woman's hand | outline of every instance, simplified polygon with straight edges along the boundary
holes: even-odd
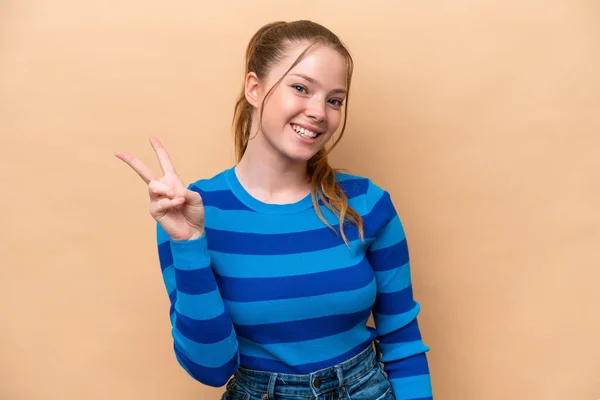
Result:
[[[150,214],[173,240],[189,240],[196,239],[202,236],[204,232],[204,210],[202,198],[199,193],[188,190],[177,175],[169,156],[162,144],[155,138],[151,138],[150,142],[157,155],[163,173],[163,177],[155,177],[148,167],[139,160],[126,153],[120,152],[114,153],[117,157],[129,165],[147,184],[150,198]]]

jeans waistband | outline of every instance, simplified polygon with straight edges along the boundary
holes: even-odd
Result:
[[[363,376],[377,365],[378,360],[371,344],[365,349],[350,359],[340,364],[313,372],[309,374],[288,374],[254,370],[239,367],[234,376],[238,383],[252,390],[266,394],[273,400],[276,388],[279,394],[311,394],[316,397],[321,394],[350,383]]]

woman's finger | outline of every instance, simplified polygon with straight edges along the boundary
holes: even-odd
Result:
[[[174,190],[164,183],[156,180],[149,181],[148,188],[149,194],[151,199],[153,200],[157,199],[161,197],[166,197],[173,198],[176,194]]]
[[[150,169],[142,162],[134,157],[127,153],[121,152],[116,152],[114,155],[123,161],[127,164],[147,183],[148,183],[153,179],[153,175]]]
[[[158,214],[163,213],[170,209],[180,205],[184,203],[185,199],[182,197],[178,197],[173,199],[169,198],[163,198],[156,201],[152,202],[151,207],[151,213],[154,213]]]
[[[175,173],[175,169],[167,152],[165,148],[157,138],[150,138],[150,142],[154,150],[157,155],[161,168],[164,174],[171,173]]]

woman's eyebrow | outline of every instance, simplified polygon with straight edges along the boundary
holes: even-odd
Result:
[[[314,79],[306,75],[297,73],[293,73],[295,74],[289,74],[292,75],[297,76],[306,80],[309,82],[314,83],[312,84],[320,85],[320,83]],[[330,93],[341,93],[345,94],[346,92],[346,90],[342,88],[338,88],[330,91]]]

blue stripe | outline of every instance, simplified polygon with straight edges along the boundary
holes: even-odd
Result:
[[[378,284],[378,291],[381,293],[386,293],[397,292],[407,288],[412,284],[411,279],[410,263],[407,263],[395,269],[375,272]]]
[[[338,185],[346,195],[348,199],[351,199],[362,195],[366,195],[369,185],[368,179],[364,178],[353,178],[345,177],[342,180],[338,179],[337,182]]]
[[[297,276],[269,278],[235,278],[216,276],[217,281],[220,288],[223,299],[238,302],[252,302],[306,297],[353,290],[364,287],[373,280],[374,274],[366,258],[354,266],[334,270]]]
[[[399,217],[396,213],[395,215],[388,223],[379,233],[377,239],[370,248],[371,251],[379,250],[379,249],[392,246],[405,239],[406,239],[406,235]]]
[[[333,293],[325,295],[294,299],[290,299],[262,302],[238,302],[224,301],[236,324],[251,325],[286,322],[340,314],[348,314],[372,306],[376,296],[376,282],[374,278],[369,285],[353,291]]]
[[[327,336],[336,335],[347,331],[369,318],[372,309],[368,308],[361,311],[349,314],[328,316],[303,320],[272,324],[250,325],[236,325],[235,330],[239,336],[258,344],[270,344],[296,342],[315,339]]]
[[[173,265],[173,259],[170,242],[168,241],[158,244],[158,253],[161,270],[164,271],[164,269],[172,265]]]
[[[177,301],[175,304],[175,308],[178,314],[187,316],[187,317],[198,320],[205,320],[215,318],[224,312],[223,302],[218,290],[207,293],[198,295],[191,295],[180,292],[177,293]]]
[[[412,285],[407,288],[394,293],[379,293],[374,307],[374,312],[385,315],[390,315],[404,313],[414,308],[415,304],[413,297]]]
[[[177,344],[178,349],[188,357],[192,361],[207,367],[215,368],[226,364],[230,357],[231,352],[233,351],[232,346],[237,342],[234,330],[232,330],[229,336],[219,342],[206,344],[202,343],[197,343],[186,337],[175,327],[172,330],[172,335],[174,340]]]
[[[347,351],[351,348],[375,336],[376,332],[365,328],[366,319],[348,331],[338,334],[300,342],[294,342],[270,344],[258,344],[239,337],[240,349],[242,354],[255,357],[281,359],[292,365],[296,365],[308,362],[320,362],[324,360],[332,358]]]
[[[429,374],[429,368],[427,358],[424,352],[416,355],[393,362],[388,362],[385,367],[389,379],[395,379],[408,377],[418,375],[425,375]]]
[[[380,343],[385,344],[391,344],[405,342],[409,342],[421,340],[421,334],[417,319],[415,319],[407,325],[396,331],[390,334],[384,336],[380,339]]]
[[[400,343],[386,344],[381,344],[380,347],[383,356],[381,360],[384,363],[395,362],[399,360],[414,356],[414,355],[428,352],[430,350],[421,340],[417,340],[418,341]]]
[[[163,280],[168,293],[170,293],[176,288],[175,267],[172,265],[167,267],[162,271]]]
[[[339,233],[339,225],[334,225],[335,233],[327,227],[309,231],[297,232],[292,232],[285,234],[268,234],[243,233],[206,228],[206,233],[211,241],[211,250],[229,253],[255,255],[271,255],[294,254],[321,250],[340,245],[344,243]],[[348,240],[355,240],[359,237],[355,225],[345,227],[345,232]]]
[[[203,191],[199,188],[194,186],[189,189],[197,192],[202,196],[203,204],[221,209],[222,210],[240,210],[253,211],[243,203],[229,190]]]
[[[297,232],[307,231],[324,228],[324,224],[312,208],[297,213],[287,214],[263,214],[252,211],[236,210],[221,210],[217,207],[211,206],[205,204],[206,220],[206,228],[245,233],[282,234],[289,233],[291,227]],[[331,225],[339,225],[339,218],[327,208],[321,208],[322,214]],[[365,196],[363,195],[350,201],[349,206],[358,208],[365,203]]]
[[[225,309],[225,312],[214,318],[207,320],[195,320],[182,315],[177,315],[175,322],[176,327],[181,334],[187,338],[197,343],[208,344],[220,342],[230,336],[233,326],[229,315]]]
[[[174,350],[178,361],[187,372],[193,377],[204,384],[215,387],[220,387],[224,385],[235,372],[237,370],[238,362],[238,354],[234,354],[224,365],[217,367],[207,367],[196,363],[191,360],[174,344]]]
[[[342,363],[362,352],[365,348],[371,344],[372,340],[371,338],[365,341],[349,350],[335,357],[325,360],[317,362],[294,365],[287,365],[280,361],[272,359],[268,359],[240,354],[240,363],[250,369],[263,370],[291,374],[309,374],[309,373]]]
[[[378,314],[375,311],[373,314],[378,333],[381,335],[385,335],[395,331],[401,327],[408,325],[413,319],[417,317],[420,311],[420,304],[416,301],[413,309],[401,314],[390,315],[386,315]]]
[[[169,314],[172,315],[175,311],[175,306],[177,295],[177,291],[175,290],[171,290],[173,291],[169,292],[169,297],[170,305]]]
[[[231,254],[213,251],[210,252],[212,262],[215,272],[222,276],[237,278],[271,278],[291,276],[328,271],[335,265],[331,260],[346,260],[351,265],[358,263],[364,258],[364,251],[359,250],[364,246],[359,239],[350,243],[350,250],[343,242],[337,246],[313,252],[281,255],[251,255]]]
[[[211,267],[205,267],[203,268],[188,270],[182,270],[175,268],[175,273],[177,288],[180,292],[188,294],[202,294],[210,292],[217,289],[217,285]]]
[[[368,252],[368,256],[376,271],[383,271],[399,267],[409,262],[409,253],[406,238],[398,243],[390,247]]]
[[[365,224],[365,237],[372,237],[378,234],[397,214],[391,202],[389,194],[385,192],[373,207],[368,214],[364,216]]]

